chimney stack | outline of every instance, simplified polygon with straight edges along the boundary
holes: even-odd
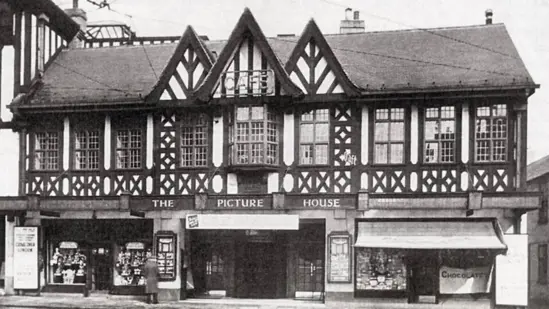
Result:
[[[87,26],[87,16],[86,12],[82,9],[78,8],[78,0],[73,0],[73,8],[65,9],[65,13],[75,21],[80,27],[80,31],[85,33]],[[78,33],[69,44],[69,48],[84,48],[84,41],[80,38]]]
[[[359,11],[354,11],[350,8],[345,9],[345,19],[341,20],[340,27],[340,34],[356,33],[360,33],[365,32],[365,24],[363,20],[360,20]]]
[[[493,13],[491,9],[487,9],[485,12],[486,21],[486,25],[488,25],[492,24],[492,21]]]

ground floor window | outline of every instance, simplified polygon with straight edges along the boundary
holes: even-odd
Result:
[[[405,291],[407,288],[407,272],[406,265],[404,261],[405,253],[403,250],[388,249],[356,248],[357,259],[356,290],[376,290],[381,291],[388,290]]]
[[[54,242],[53,249],[53,253],[50,260],[50,283],[61,284],[82,284],[86,283],[87,267],[87,258],[77,242],[71,241],[60,241]]]
[[[143,269],[146,259],[152,255],[152,249],[150,244],[146,244],[143,242],[128,242],[124,244],[115,244],[114,249],[114,256],[116,257],[114,269],[114,286],[141,286],[145,285],[145,279],[143,273]]]

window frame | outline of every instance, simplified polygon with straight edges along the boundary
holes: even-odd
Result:
[[[546,285],[548,282],[548,255],[547,257],[548,251],[548,245],[546,244],[538,244],[537,248],[538,264],[538,270],[537,268],[538,274],[537,283],[540,284]]]
[[[511,123],[512,117],[510,116],[511,112],[510,106],[507,102],[501,101],[503,102],[483,102],[473,105],[471,112],[472,113],[471,122],[472,129],[471,131],[473,143],[472,148],[472,157],[474,163],[487,164],[497,164],[508,163],[512,160],[511,151],[512,147],[510,142],[512,137],[512,130],[513,124]],[[505,130],[501,131],[505,133],[505,138],[499,138],[493,137],[494,132],[492,127],[493,121],[498,119],[505,119]],[[488,132],[488,138],[477,138],[477,119],[484,119],[489,121]],[[488,156],[488,160],[480,160],[478,157],[478,141],[489,141]],[[506,157],[502,160],[495,160],[494,157],[495,141],[504,141],[505,145],[505,150],[501,153]],[[494,115],[494,109],[498,106],[505,106],[505,116]],[[478,116],[479,108],[487,107],[489,111],[489,116]]]
[[[283,137],[281,133],[282,124],[279,112],[268,104],[247,104],[243,105],[236,105],[230,113],[229,126],[229,135],[230,141],[228,146],[229,160],[230,165],[243,167],[250,166],[276,166],[280,165],[281,160],[280,156]],[[266,137],[261,141],[256,141],[252,139],[253,123],[262,123],[262,135]],[[254,158],[252,145],[262,145],[262,158],[261,162],[252,162]],[[247,150],[248,158],[247,162],[239,162],[239,145],[247,145]],[[248,125],[246,129],[247,140],[239,142],[238,137],[239,130],[238,125],[245,123]],[[263,119],[253,119],[253,107],[263,107]],[[238,120],[238,112],[240,108],[248,108],[248,118],[245,120]],[[276,147],[273,157],[274,162],[268,162],[270,145]],[[269,131],[276,133],[274,136],[276,141],[269,141]],[[274,128],[269,129],[269,124],[274,124]],[[274,119],[269,118],[271,115]]]
[[[411,112],[409,107],[400,104],[394,105],[389,104],[387,105],[381,105],[375,106],[371,109],[370,118],[370,140],[369,144],[371,149],[370,154],[372,165],[383,166],[405,165],[408,161],[410,156],[409,152],[410,150],[410,122]],[[391,142],[390,135],[391,137],[390,125],[387,132],[388,136],[388,141],[376,142],[376,133],[377,111],[385,109],[389,111],[388,119],[382,119],[381,123],[391,123],[391,109],[403,109],[403,115],[402,120],[397,121],[403,123],[404,130],[403,131],[402,141],[395,142]],[[387,149],[387,162],[376,162],[376,144],[383,144],[387,145],[396,144],[402,144],[403,148],[402,162],[394,163],[390,162],[390,155],[389,146]]]
[[[211,144],[210,142],[212,138],[212,117],[207,113],[203,111],[186,111],[179,115],[179,121],[177,131],[177,139],[176,143],[177,147],[177,168],[187,169],[202,168],[208,168],[211,161]],[[191,128],[192,132],[193,140],[193,145],[187,145],[183,143],[183,134],[184,128]],[[192,157],[193,165],[183,165],[183,148],[192,149]],[[196,162],[197,148],[201,148],[205,148],[205,165],[197,165]],[[198,145],[194,143],[196,141],[196,137],[198,133],[196,129],[197,127],[203,128],[204,137],[203,138],[204,144]],[[197,126],[196,123],[198,116],[202,116],[205,121],[204,125]],[[186,117],[190,117],[194,121],[189,126]]]
[[[421,122],[420,127],[420,145],[419,150],[421,154],[421,160],[422,164],[434,165],[437,164],[456,164],[459,160],[460,139],[461,135],[460,125],[461,123],[461,109],[454,104],[448,104],[428,105],[424,107],[420,107],[420,113],[419,118]],[[440,122],[454,120],[454,140],[446,139],[426,139],[427,129],[427,121],[436,121],[440,129]],[[442,162],[440,159],[442,156],[442,152],[441,143],[453,141],[453,160],[451,161]],[[438,144],[438,153],[436,162],[426,162],[426,155],[427,143],[436,143]],[[448,118],[442,117],[443,109],[446,107],[452,107],[454,116],[453,118]],[[437,108],[438,117],[428,117],[428,110],[433,108]]]
[[[76,127],[71,133],[71,166],[73,170],[78,171],[99,171],[101,168],[103,160],[102,155],[103,151],[103,142],[104,134],[100,128],[96,128]],[[76,157],[78,152],[84,152],[88,154],[86,158],[87,168],[77,168],[77,162]],[[78,133],[86,132],[86,148],[77,148],[77,143]],[[90,159],[89,153],[96,150],[97,154],[97,167],[93,168],[89,167],[90,163],[89,159]],[[90,132],[97,132],[97,148],[89,148]]]
[[[147,154],[146,150],[147,138],[146,115],[138,115],[134,116],[127,116],[111,117],[111,169],[121,171],[125,170],[134,171],[142,170],[146,168],[146,159]],[[117,157],[118,149],[117,144],[118,132],[124,130],[138,130],[141,132],[140,163],[140,167],[131,168],[129,167],[118,167]]]
[[[56,130],[40,129],[35,131],[31,134],[32,138],[31,140],[32,144],[32,162],[31,166],[33,171],[47,172],[48,171],[59,171],[62,166],[62,161],[63,137],[62,131]],[[36,162],[38,153],[47,154],[56,154],[55,163],[55,168],[42,168],[38,166]],[[57,139],[56,143],[57,149],[52,150],[48,149],[50,144],[48,143],[45,149],[40,149],[43,147],[36,147],[39,140],[38,134],[46,134],[49,140],[54,133]],[[51,157],[46,156],[42,159],[48,161]]]
[[[300,166],[326,166],[330,164],[332,156],[331,157],[332,141],[331,135],[332,127],[332,108],[325,106],[320,106],[313,109],[300,111],[296,116],[297,118],[296,124],[297,138],[297,146],[296,150],[297,154],[297,164]],[[302,142],[302,124],[309,124],[313,126],[312,141],[306,142]],[[316,163],[316,146],[326,145],[326,163]],[[316,139],[317,126],[323,124],[327,125],[328,130],[327,133],[327,140],[317,142]],[[312,146],[312,163],[302,163],[302,146],[306,146],[308,145]],[[317,112],[323,110],[327,110],[327,120],[317,120]],[[303,120],[303,115],[313,112],[312,120]]]

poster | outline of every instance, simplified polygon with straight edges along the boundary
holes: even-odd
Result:
[[[350,235],[345,233],[346,234],[337,234],[329,236],[329,240],[328,281],[332,283],[346,283],[351,282],[351,263],[350,246],[351,242]]]
[[[497,305],[519,306],[528,306],[528,235],[516,234],[505,234],[504,240],[508,247],[507,253],[496,256],[496,286],[495,296]]]
[[[14,289],[32,289],[36,290],[39,288],[38,249],[38,227],[23,227],[14,227],[14,261],[16,261],[14,264]]]
[[[160,231],[155,235],[156,239],[157,262],[159,270],[159,281],[171,281],[175,280],[176,276],[176,235],[171,232],[164,232]]]
[[[439,273],[440,293],[443,294],[464,294],[485,293],[489,293],[489,281],[492,267],[488,266],[482,267],[475,267],[463,269],[461,268],[453,268],[441,265]]]

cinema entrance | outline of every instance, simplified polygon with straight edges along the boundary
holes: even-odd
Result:
[[[208,297],[213,298],[224,297],[247,298],[299,298],[305,295],[310,298],[315,297],[320,298],[324,288],[324,276],[325,228],[324,219],[313,222],[301,222],[297,219],[294,229],[268,229],[189,229],[189,235],[190,267],[194,289],[188,297]]]

